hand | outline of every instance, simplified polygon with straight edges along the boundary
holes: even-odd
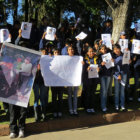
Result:
[[[44,32],[42,38],[43,39],[45,39],[45,37],[47,33],[48,32]]]
[[[101,45],[103,41],[101,39],[99,42],[99,45]]]
[[[106,63],[107,62],[102,62],[101,64],[103,67]]]
[[[133,61],[136,61],[136,55],[133,59]]]
[[[91,68],[90,65],[87,69],[88,72]]]
[[[129,49],[127,48],[125,48],[125,51],[129,51]]]
[[[114,62],[114,59],[111,59],[112,62]]]
[[[77,38],[76,37],[77,41],[81,40],[78,38]]]
[[[9,36],[10,40],[12,37],[12,35],[10,33]]]
[[[133,63],[132,62],[131,58],[129,61],[129,64]]]
[[[119,75],[118,78],[119,82],[121,79],[121,75]]]
[[[100,68],[99,70],[99,66],[97,69],[97,72],[99,72]]]
[[[83,61],[81,61],[82,65],[84,65],[86,63]]]
[[[21,38],[22,36],[22,30],[20,28],[18,32],[19,32],[19,33],[18,37]]]

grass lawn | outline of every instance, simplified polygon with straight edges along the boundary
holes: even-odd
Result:
[[[31,112],[29,116],[27,118],[26,122],[29,123],[34,122],[33,103],[34,105],[34,95],[33,90],[32,90],[29,103],[30,105],[29,111]],[[0,101],[0,106],[2,106],[2,109],[0,111],[0,124],[9,124],[9,116],[7,115],[6,114],[3,109],[2,103]],[[96,101],[96,106],[95,108],[97,113],[101,113],[100,104],[100,87],[99,83],[97,87],[96,91],[97,90],[95,98],[96,98],[95,103]],[[68,97],[67,93],[64,93],[63,96],[63,101],[64,99],[63,106],[63,115],[64,113],[63,117],[67,117],[69,116],[68,112],[68,108],[67,97]],[[51,90],[49,90],[49,100],[48,98],[49,103],[47,113],[47,117],[48,115],[49,119],[53,119],[52,110],[51,101],[52,103],[52,97]],[[140,110],[140,106],[138,102],[132,102],[128,104],[127,105],[128,111],[136,110]],[[81,107],[80,106],[80,99],[82,88],[82,86],[79,87],[78,98],[79,98],[78,111],[80,115],[82,114],[84,115],[85,113],[83,108]],[[108,110],[109,108],[110,112],[113,110],[113,106],[112,104],[114,103],[109,103],[108,106]],[[130,80],[130,85],[133,85],[134,84],[134,80],[132,77]],[[114,81],[112,84],[113,88],[114,86]]]

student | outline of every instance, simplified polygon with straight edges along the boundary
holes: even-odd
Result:
[[[96,90],[97,84],[97,78],[93,78],[89,79],[88,76],[88,72],[90,69],[90,64],[97,64],[97,56],[96,56],[94,51],[92,47],[89,47],[87,52],[87,56],[84,59],[83,74],[82,80],[83,82],[83,88],[85,93],[84,94],[85,99],[84,102],[85,102],[84,105],[87,113],[92,114],[90,113],[95,113],[94,106],[94,95]]]
[[[74,87],[68,87],[68,99],[69,111],[70,115],[78,115],[77,108],[77,99],[78,87],[76,86]],[[67,51],[68,51],[68,55],[72,57],[74,56],[74,48],[72,46],[68,46]],[[73,95],[73,105],[72,102],[72,93]]]
[[[101,54],[98,59],[99,69],[100,69],[99,74],[100,79],[101,83],[101,93],[100,91],[101,95],[101,108],[104,113],[106,113],[107,109],[107,94],[109,87],[110,82],[112,73],[112,68],[107,69],[105,65],[107,63],[103,62],[102,58],[102,54],[103,55],[107,53],[107,49],[105,45],[102,45],[100,48],[100,52]]]
[[[54,118],[59,117],[61,118],[62,116],[62,109],[63,95],[63,87],[51,87],[52,95],[52,99],[53,109],[54,113],[53,114]],[[54,49],[53,52],[54,57],[58,55],[60,55],[60,53],[58,49]],[[58,97],[58,101],[57,99]]]
[[[35,101],[34,99],[34,109],[35,121],[38,122],[39,122],[42,118],[44,122],[45,121],[47,120],[46,113],[46,109],[47,103],[46,105],[48,98],[48,94],[49,88],[44,85],[44,81],[41,73],[40,66],[39,64],[38,67],[37,71],[36,76],[33,87]],[[46,55],[46,51],[45,48],[43,48],[41,49],[42,55]],[[41,112],[39,112],[39,101],[40,99]]]
[[[72,46],[72,40],[69,38],[67,38],[65,42],[65,47],[62,49],[61,54],[62,55],[68,55],[68,47],[71,46]]]
[[[125,88],[127,80],[128,65],[126,64],[122,65],[122,61],[123,55],[121,52],[121,50],[120,45],[116,44],[113,47],[113,54],[114,52],[113,57],[115,66],[114,69],[114,75],[115,91],[115,107],[116,111],[119,111],[119,96],[120,98],[120,106],[122,111],[126,111],[125,104]],[[122,83],[123,81],[123,85]]]

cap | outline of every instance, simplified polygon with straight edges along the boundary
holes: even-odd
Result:
[[[126,35],[125,31],[122,31],[120,34],[120,36]]]

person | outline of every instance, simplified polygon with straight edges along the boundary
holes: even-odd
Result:
[[[46,121],[47,120],[46,111],[47,102],[48,98],[48,94],[49,88],[45,86],[43,78],[41,73],[40,66],[39,64],[38,66],[36,76],[33,87],[34,95],[34,109],[35,121],[38,122],[41,120],[42,117],[43,121]],[[46,49],[44,48],[41,49],[42,55],[46,55]],[[39,101],[40,99],[41,112],[40,114],[39,110]]]
[[[58,117],[61,118],[62,116],[62,109],[63,95],[63,87],[51,87],[52,94],[52,98],[53,110],[53,114],[54,118]],[[53,51],[53,53],[54,57],[60,55],[60,52],[56,47]],[[58,97],[58,101],[57,99]]]
[[[103,113],[106,113],[107,111],[107,94],[109,87],[110,82],[112,73],[112,68],[107,69],[105,65],[106,64],[102,59],[102,55],[106,54],[107,53],[107,49],[105,45],[103,45],[99,48],[101,49],[99,50],[101,54],[100,55],[98,59],[98,63],[100,71],[99,70],[99,75],[101,83],[101,87],[100,89],[101,93],[100,91],[101,97],[101,108]]]
[[[83,96],[85,97],[84,104],[86,111],[88,114],[95,113],[94,106],[94,95],[96,90],[97,84],[97,78],[90,78],[89,80],[88,76],[88,72],[90,69],[90,64],[97,64],[97,56],[94,54],[96,54],[93,49],[92,47],[89,47],[87,52],[87,56],[84,58],[83,73],[82,77],[83,85],[84,94]]]
[[[119,44],[115,44],[114,46],[113,44],[113,57],[115,66],[114,69],[114,75],[115,91],[115,110],[118,111],[119,111],[119,107],[122,107],[121,108],[122,111],[126,111],[125,104],[125,88],[127,80],[128,64],[124,64],[123,66],[122,62],[123,54],[121,53],[121,49]],[[120,98],[120,106],[119,105],[119,96]]]
[[[76,86],[74,87],[68,87],[68,99],[69,111],[70,115],[76,115],[77,116],[78,115],[77,108],[77,104],[78,100],[77,99],[78,87]],[[71,57],[75,56],[74,55],[74,49],[72,45],[70,46],[68,46],[67,51],[68,51],[68,55]],[[73,95],[73,106],[72,103],[72,93]]]

